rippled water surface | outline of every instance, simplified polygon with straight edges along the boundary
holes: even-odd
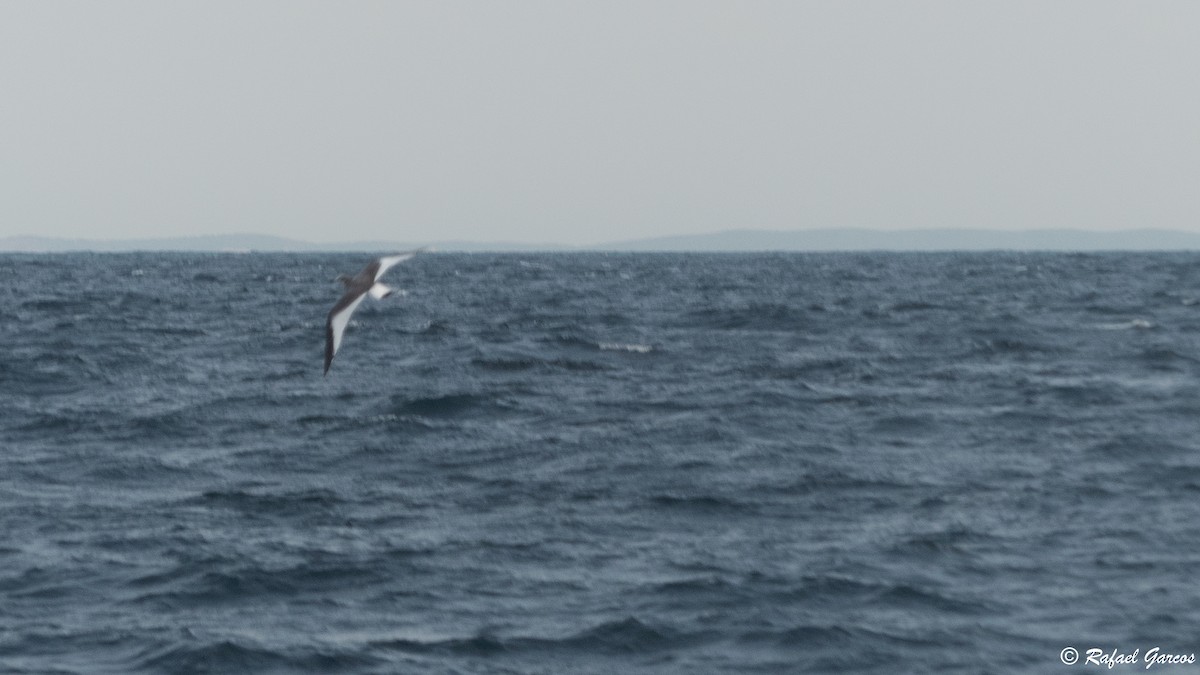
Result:
[[[321,377],[325,314],[340,292],[331,279],[366,262],[358,255],[77,254],[0,256],[0,671],[19,673],[162,673],[1061,672],[1064,646],[1200,652],[1200,360],[1200,256],[1179,254],[422,255],[388,273],[409,295],[361,306],[328,377]]]

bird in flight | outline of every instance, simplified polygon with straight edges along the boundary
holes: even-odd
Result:
[[[352,314],[368,293],[378,301],[387,297],[395,291],[377,280],[394,265],[409,259],[425,249],[420,249],[412,251],[379,258],[371,262],[355,276],[339,275],[336,280],[341,282],[345,287],[345,292],[329,313],[326,322],[326,340],[324,364],[324,375],[328,374],[333,359],[340,346],[343,336]]]

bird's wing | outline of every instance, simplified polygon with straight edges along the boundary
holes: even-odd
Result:
[[[377,261],[378,265],[374,275],[374,280],[378,280],[388,269],[397,264],[410,259],[426,249],[422,248],[416,250],[389,256],[380,257]]]
[[[325,350],[324,371],[326,375],[333,359],[340,345],[342,338],[351,316],[357,307],[364,300],[365,292],[352,292],[344,295],[333,308],[327,317],[326,332],[327,341]]]

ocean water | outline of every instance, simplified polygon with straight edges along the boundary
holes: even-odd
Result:
[[[409,294],[360,306],[328,377],[322,377],[323,319],[340,292],[332,277],[365,264],[360,254],[139,254],[0,255],[0,673],[478,673],[1071,672],[1060,660],[1063,648],[1195,654],[1200,647],[1200,260],[1196,254],[426,254],[393,269],[385,279]]]

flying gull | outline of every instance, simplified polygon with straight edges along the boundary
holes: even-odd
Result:
[[[381,276],[394,265],[407,260],[423,249],[379,258],[370,263],[354,277],[339,275],[336,280],[344,284],[346,291],[329,313],[326,324],[326,342],[324,364],[324,371],[327,375],[334,357],[340,345],[351,316],[367,294],[379,300],[388,297],[395,290],[377,281]]]

